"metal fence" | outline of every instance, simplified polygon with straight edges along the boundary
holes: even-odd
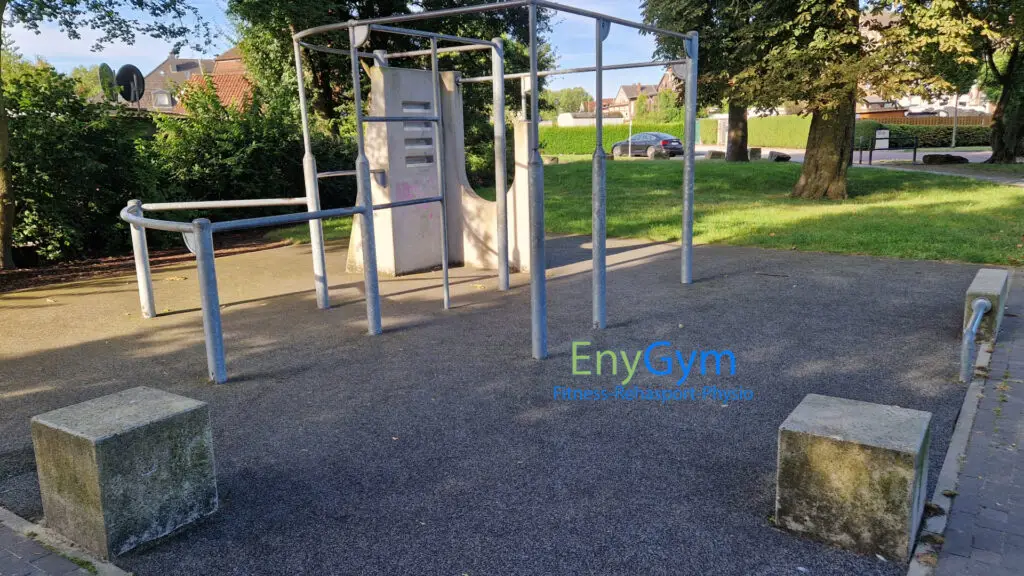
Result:
[[[544,0],[515,0],[370,19],[333,23],[304,30],[292,35],[303,134],[305,198],[147,204],[133,199],[119,216],[130,223],[143,316],[150,318],[156,315],[146,242],[146,229],[181,233],[197,257],[209,377],[218,384],[227,381],[213,242],[213,233],[309,222],[317,307],[329,308],[322,219],[361,215],[363,269],[369,334],[382,332],[373,222],[373,211],[436,202],[441,204],[443,308],[449,308],[447,225],[438,53],[490,49],[492,58],[492,76],[463,79],[463,83],[492,81],[498,240],[498,274],[500,291],[509,288],[505,156],[504,81],[511,78],[529,79],[532,87],[538,86],[539,76],[595,71],[597,98],[603,95],[602,70],[686,62],[682,214],[681,283],[692,283],[692,248],[698,37],[696,32],[681,33]],[[304,77],[302,49],[350,56],[358,153],[354,170],[318,172],[312,150]],[[365,153],[364,122],[432,121],[439,188],[437,196],[377,205],[372,204],[370,169]],[[359,58],[369,58],[384,66],[389,59],[430,55],[433,87],[432,116],[367,116],[363,112]],[[529,193],[532,354],[537,360],[547,357],[547,327],[544,220],[543,165],[539,151],[539,91],[530,90],[528,186]],[[528,9],[530,71],[506,75],[504,71],[504,53],[501,39],[473,39],[392,26],[401,23],[511,9]],[[543,9],[565,12],[595,20],[595,67],[542,72],[538,67],[537,13]],[[596,140],[592,164],[592,269],[593,327],[603,330],[606,324],[606,156],[602,144],[602,110],[596,111]],[[602,50],[612,24],[684,40],[686,58],[679,60],[604,66]],[[187,223],[146,218],[144,211],[304,205],[308,210],[299,213],[217,222],[202,218]],[[357,199],[355,207],[320,210],[319,179],[353,175],[357,180]],[[382,51],[361,51],[372,31],[428,38],[430,49],[388,54]],[[330,31],[348,31],[349,49],[315,45],[305,39]],[[439,41],[457,44],[441,48]]]

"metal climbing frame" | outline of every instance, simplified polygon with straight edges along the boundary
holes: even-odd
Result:
[[[683,183],[681,282],[691,283],[695,124],[698,33],[669,31],[615,17],[543,0],[515,0],[326,25],[301,31],[292,36],[303,133],[305,198],[295,198],[147,204],[132,199],[119,216],[130,224],[143,317],[154,317],[155,311],[145,229],[182,233],[197,258],[209,376],[217,384],[227,380],[212,236],[218,232],[309,222],[317,307],[329,308],[322,224],[324,218],[360,215],[365,219],[362,228],[363,266],[369,334],[382,332],[373,222],[373,211],[434,202],[441,203],[443,291],[444,309],[449,308],[447,222],[438,54],[490,48],[492,56],[492,76],[462,79],[462,83],[492,81],[499,269],[499,289],[509,288],[505,149],[504,80],[528,77],[535,88],[540,76],[596,71],[596,95],[602,97],[602,70],[686,63],[685,95],[686,111]],[[301,48],[350,56],[358,153],[354,169],[318,172],[312,151]],[[370,179],[371,173],[365,151],[363,122],[433,121],[435,153],[440,190],[437,196],[373,205]],[[359,58],[371,58],[384,65],[388,58],[416,57],[430,55],[433,86],[433,116],[363,116]],[[394,27],[399,23],[526,7],[529,13],[530,71],[505,76],[503,46],[500,37],[489,41]],[[545,271],[543,167],[539,152],[539,94],[531,89],[528,176],[531,260],[531,315],[533,356],[539,359],[547,357],[546,279]],[[551,9],[594,19],[596,62],[595,67],[547,71],[538,70],[537,9]],[[593,327],[605,328],[606,260],[606,157],[602,143],[603,116],[600,106],[596,106],[596,139],[592,171],[593,257]],[[686,59],[603,66],[602,45],[612,24],[684,39]],[[202,218],[187,222],[158,220],[145,217],[144,211],[299,205],[306,204],[307,212],[219,222]],[[355,176],[357,181],[357,205],[350,208],[320,210],[319,179]],[[364,52],[357,49],[368,40],[370,30],[429,38],[430,49],[388,54],[382,51]],[[313,45],[303,40],[323,32],[348,30],[349,50]],[[458,46],[438,47],[438,41],[451,42]]]

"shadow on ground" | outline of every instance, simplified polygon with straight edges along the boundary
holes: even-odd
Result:
[[[117,564],[140,575],[168,574],[793,574],[801,566],[816,574],[902,574],[900,567],[791,536],[772,528],[777,427],[806,393],[816,392],[934,412],[931,475],[937,475],[965,388],[955,382],[962,295],[976,266],[723,247],[697,247],[694,285],[680,286],[677,247],[612,241],[608,274],[609,330],[591,330],[589,264],[581,256],[586,237],[549,240],[549,313],[551,357],[543,362],[530,359],[528,277],[516,274],[512,293],[498,294],[491,274],[473,270],[454,271],[454,310],[442,312],[436,273],[382,281],[385,334],[367,337],[360,277],[332,275],[334,309],[318,311],[310,291],[308,248],[294,247],[218,259],[231,384],[207,385],[193,270],[165,272],[189,277],[181,281],[157,278],[158,305],[182,312],[142,322],[127,277],[93,291],[87,286],[0,296],[0,337],[14,346],[0,357],[0,504],[34,520],[41,516],[27,421],[34,414],[137,385],[153,386],[211,403],[221,502],[221,511],[191,530],[118,559]],[[691,376],[686,385],[751,389],[755,400],[725,406],[709,400],[664,405],[636,402],[568,402],[552,400],[552,386],[613,389],[623,376],[572,376],[569,351],[573,340],[587,340],[597,348],[634,352],[662,339],[680,350],[731,350],[737,358],[736,376]],[[676,379],[643,374],[632,385],[671,389]],[[344,253],[329,255],[329,270],[343,270]]]

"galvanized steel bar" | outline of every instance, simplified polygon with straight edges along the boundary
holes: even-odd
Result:
[[[152,318],[156,315],[153,289],[146,234],[145,228],[137,224],[129,223],[130,228],[142,316],[144,318]],[[141,200],[134,199],[129,201],[125,210],[141,217],[144,209]]]
[[[297,205],[307,204],[307,200],[304,196],[294,198],[277,198],[230,200],[153,203],[142,204],[142,209],[148,211],[165,211],[211,209],[246,208]]]
[[[320,204],[316,163],[312,148],[302,63],[301,49],[298,42],[293,42],[303,139],[304,153],[302,161],[307,210],[312,213],[320,210]],[[321,309],[329,309],[329,293],[326,275],[326,263],[322,223],[319,219],[309,219],[311,253],[317,306]]]
[[[308,49],[321,52],[349,57],[352,55],[349,49],[340,49],[298,41],[299,45]],[[358,57],[363,58],[378,59],[374,53],[362,52],[357,52]]]
[[[417,205],[443,201],[441,196],[433,196],[435,197],[419,198],[374,205],[374,210],[391,209],[401,207]]]
[[[446,176],[445,172],[443,123],[439,121],[434,124],[434,147],[435,151],[434,162],[437,169],[437,178],[441,199],[440,203],[441,213],[440,221],[441,225],[442,243],[441,247],[443,296],[443,309],[450,310],[450,298],[449,275],[447,207],[446,196]],[[433,109],[435,115],[440,119],[442,114],[441,89],[440,85],[441,81],[438,64],[437,43],[437,37],[433,35],[430,39],[431,49],[431,69]]]
[[[365,153],[360,67],[356,56],[355,29],[350,27],[349,36],[351,55],[351,68],[355,117],[355,125],[358,154],[355,166],[357,171],[357,197],[362,209],[362,248],[364,281],[367,312],[368,332],[372,335],[380,334],[382,330],[381,323],[380,302],[375,243],[372,191],[369,163]]]
[[[506,147],[504,75],[504,63],[503,42],[501,38],[493,38],[494,46],[491,51],[492,67],[492,101],[494,132],[495,188],[497,207],[497,224],[498,232],[497,245],[498,267],[498,287],[501,292],[509,289],[508,239]]]
[[[435,18],[440,18],[515,8],[532,4],[534,0],[513,0],[515,1],[502,2],[445,9],[369,19],[358,21],[353,20],[314,27],[299,32],[293,35],[293,39],[298,40],[312,35],[364,25],[383,24],[391,24]]]
[[[336,217],[350,216],[354,214],[361,214],[363,210],[362,206],[350,207],[324,210],[300,212],[296,213],[217,222],[212,224],[213,232],[227,232],[231,231],[291,224]]]
[[[990,311],[992,306],[990,300],[983,298],[977,298],[971,304],[972,314],[967,326],[964,330],[961,349],[961,359],[960,382],[970,382],[973,373],[976,344],[976,336],[984,314]]]
[[[204,218],[192,221],[194,236],[197,242],[196,254],[206,350],[209,379],[219,385],[227,380],[219,298],[214,258],[213,233],[211,222]]]
[[[677,60],[657,61],[653,61],[608,65],[602,67],[603,71],[651,67],[666,66],[686,63],[687,59],[675,59]],[[596,67],[592,66],[590,67],[582,67],[550,70],[538,71],[538,76],[543,77],[557,75],[583,73],[587,73],[596,71]],[[492,81],[492,76],[481,76],[460,79],[460,83],[473,83],[488,82]],[[521,79],[531,76],[529,72],[522,72],[504,75],[506,80]]]
[[[603,113],[602,109],[603,85],[602,71],[603,55],[603,39],[602,20],[598,19],[595,23],[595,95],[595,116],[596,140],[592,163],[592,302],[593,328],[603,330],[606,326],[606,156],[603,146]]]
[[[532,2],[529,6],[529,30],[530,40],[529,49],[531,76],[531,111],[530,116],[528,172],[529,178],[531,296],[531,312],[532,356],[537,359],[547,358],[547,330],[546,273],[544,211],[543,167],[539,151],[539,114],[538,65],[537,4]]]
[[[470,44],[456,46],[440,47],[437,50],[439,54],[464,52],[480,50],[493,49],[491,46]],[[432,53],[428,48],[424,50],[418,50],[403,52],[389,53],[387,58],[402,58],[428,56]]]
[[[185,233],[189,233],[193,232],[193,226],[187,222],[183,222],[159,220],[147,218],[132,213],[127,206],[121,210],[119,216],[122,220],[139,226],[146,229],[152,229],[170,232]]]
[[[373,24],[369,26],[370,30],[374,30],[402,35],[427,38],[434,40],[441,40],[470,45],[493,47],[492,42],[479,39],[462,37],[432,32],[382,25]],[[432,46],[431,54],[436,56],[436,50]]]
[[[396,122],[419,121],[439,122],[440,118],[436,116],[366,116],[361,120],[364,122]]]
[[[696,32],[691,32],[684,43],[688,52],[687,75],[685,83],[685,107],[684,152],[682,224],[681,241],[681,283],[686,284],[692,283],[692,260],[695,171],[695,156],[697,97],[698,57],[698,37]]]
[[[357,172],[354,170],[338,170],[334,171],[328,171],[318,172],[317,175],[318,178],[331,178],[336,177],[355,176]]]
[[[681,33],[658,28],[644,24],[591,11],[544,0],[535,0],[532,5],[597,19],[605,20],[613,23],[643,31],[685,39],[690,38],[695,32]]]

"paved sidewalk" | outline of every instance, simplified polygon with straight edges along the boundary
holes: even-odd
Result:
[[[1024,573],[1024,454],[1020,451],[1024,440],[1024,278],[1018,276],[1014,279],[997,345],[992,355],[989,374],[973,425],[970,440],[946,531],[937,571],[939,576],[972,575],[999,576]]]
[[[0,523],[0,576],[86,576],[91,573],[58,554],[50,551],[37,542],[21,535],[4,525]]]

